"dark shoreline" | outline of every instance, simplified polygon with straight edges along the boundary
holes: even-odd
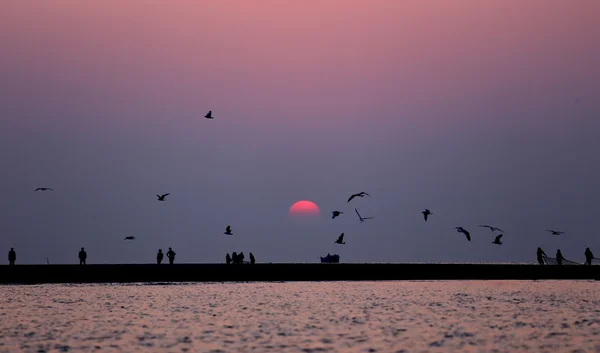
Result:
[[[370,281],[393,280],[600,280],[600,266],[548,266],[513,264],[321,264],[290,264],[281,264],[228,265],[222,264],[177,264],[173,265],[139,264],[103,265],[19,265],[12,267],[0,265],[0,284],[83,283],[123,283],[146,282],[237,282],[328,281]]]

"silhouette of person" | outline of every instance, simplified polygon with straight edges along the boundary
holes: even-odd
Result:
[[[228,252],[226,255],[226,263],[227,265],[231,264],[232,260],[232,259],[229,254]]]
[[[243,264],[244,256],[243,252],[240,252],[239,256],[238,254],[239,260],[239,264]]]
[[[79,253],[80,266],[81,265],[86,265],[87,254],[83,247],[82,247]]]
[[[233,252],[232,255],[232,260],[233,264],[237,264],[238,262],[238,256],[236,252]]]
[[[558,265],[562,265],[563,263],[564,258],[560,250],[561,249],[558,249],[556,255],[556,260],[558,264]]]
[[[255,258],[253,254],[254,253],[249,253],[250,264],[255,264]]]
[[[592,263],[592,259],[594,258],[593,254],[589,248],[590,247],[586,248],[585,253],[586,262],[584,263],[587,265],[591,265]]]
[[[169,247],[169,251],[167,252],[167,256],[169,260],[169,263],[172,264],[174,263],[176,253]]]
[[[161,264],[164,257],[164,255],[161,248],[160,250],[159,248],[157,255],[157,264],[159,265]]]
[[[548,257],[547,256],[541,248],[542,247],[538,247],[537,250],[537,260],[540,265],[544,265],[544,257]]]
[[[11,248],[8,254],[9,265],[12,266],[16,265],[15,264],[16,258],[16,251],[15,253],[14,248]]]

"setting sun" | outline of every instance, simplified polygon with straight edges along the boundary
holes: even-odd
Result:
[[[305,200],[300,200],[302,201],[298,201],[291,206],[289,210],[289,214],[295,216],[317,216],[320,214],[320,210],[317,204],[313,202]]]

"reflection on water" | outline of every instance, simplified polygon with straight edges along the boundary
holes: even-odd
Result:
[[[484,281],[402,282],[247,283],[212,284],[0,286],[0,352],[64,352],[71,351],[134,352],[434,352],[440,351],[473,352],[600,352],[600,288],[596,282],[580,281]]]

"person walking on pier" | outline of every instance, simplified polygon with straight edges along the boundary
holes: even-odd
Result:
[[[561,249],[558,249],[556,255],[556,260],[558,265],[562,265],[563,263],[564,258],[560,250]]]
[[[245,257],[243,253],[244,252],[240,252],[238,256],[239,260],[239,264],[243,264],[244,263],[244,259]]]
[[[544,258],[547,257],[547,256],[541,248],[542,247],[538,247],[537,252],[537,260],[540,265],[544,265],[545,263]]]
[[[164,255],[161,248],[160,250],[159,248],[157,255],[157,263],[159,266],[162,262]]]
[[[249,253],[250,264],[255,264],[255,258],[253,254],[254,253]]]
[[[586,262],[584,263],[587,265],[592,265],[592,261],[594,257],[593,254],[589,248],[590,247],[586,248],[585,253]]]
[[[226,255],[226,263],[227,265],[231,264],[232,259],[231,258],[228,252]]]
[[[169,251],[167,252],[167,256],[169,260],[169,263],[172,264],[174,263],[176,253],[171,249],[173,248],[169,248]]]
[[[83,247],[82,247],[79,253],[80,266],[81,265],[86,265],[87,254]]]
[[[237,264],[238,262],[238,254],[236,252],[232,252],[232,262],[233,264]]]
[[[16,253],[14,249],[15,248],[11,248],[8,254],[9,265],[12,266],[16,265],[15,264],[16,258]]]

